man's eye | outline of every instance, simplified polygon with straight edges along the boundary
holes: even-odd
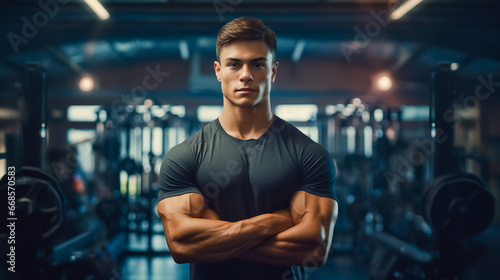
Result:
[[[228,66],[231,67],[236,67],[239,66],[235,63],[229,63]]]
[[[253,65],[257,68],[263,68],[264,66],[265,65],[261,63],[257,63]]]

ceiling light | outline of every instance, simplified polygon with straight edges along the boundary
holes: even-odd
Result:
[[[376,86],[378,90],[382,91],[386,91],[392,88],[393,82],[392,84],[392,80],[388,75],[384,74],[385,75],[380,75],[380,76],[376,78]]]
[[[110,15],[98,0],[84,0],[89,7],[94,11],[101,20],[105,20],[109,19]]]
[[[393,20],[397,20],[399,19],[416,6],[424,0],[408,0],[395,10],[391,13],[391,19]]]
[[[91,91],[94,89],[95,83],[92,77],[88,76],[84,76],[80,79],[79,86],[80,90],[87,92]]]
[[[300,59],[302,55],[306,44],[304,40],[299,40],[295,46],[292,56],[292,61],[294,62],[298,62]]]

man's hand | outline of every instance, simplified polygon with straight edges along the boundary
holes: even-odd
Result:
[[[303,191],[298,191],[292,198],[290,206],[290,215],[294,223],[294,226],[284,231],[279,233],[261,244],[249,250],[240,256],[243,259],[271,264],[278,266],[288,266],[292,265],[311,266],[321,266],[326,262],[331,244],[334,226],[337,218],[338,208],[337,202],[332,199],[313,195]]]

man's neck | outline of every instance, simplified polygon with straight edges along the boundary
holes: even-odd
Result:
[[[245,108],[229,104],[225,101],[223,111],[219,119],[221,125],[225,132],[234,137],[242,140],[253,139],[257,139],[267,131],[271,124],[273,119],[273,114],[271,111],[269,102],[262,102],[256,106],[249,108]]]

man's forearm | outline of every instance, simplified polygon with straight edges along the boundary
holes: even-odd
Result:
[[[291,219],[284,215],[274,214],[265,214],[248,219],[232,223],[218,220],[186,217],[174,217],[170,222],[169,230],[165,229],[168,243],[171,250],[172,255],[177,262],[216,262],[225,260],[237,256],[261,243],[266,239],[292,226]]]
[[[314,223],[301,223],[273,237],[243,253],[240,257],[244,259],[279,266],[301,265],[302,266],[320,266],[324,264],[327,255],[329,251],[330,243],[330,238],[324,235],[325,231],[321,229],[319,225]]]

